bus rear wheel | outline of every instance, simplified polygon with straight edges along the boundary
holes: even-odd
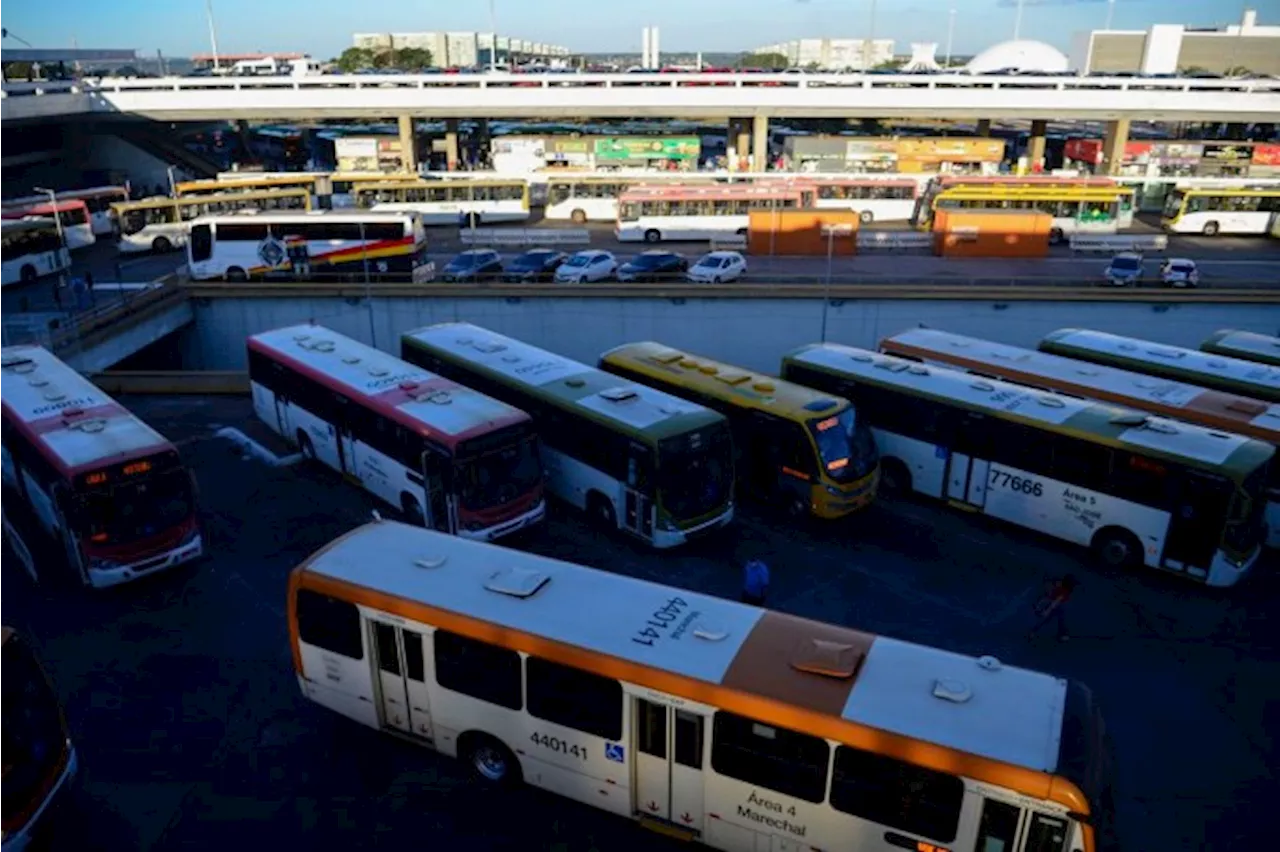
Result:
[[[1051,245],[1060,245],[1064,240],[1064,232],[1059,228],[1051,228],[1049,235],[1049,241]]]
[[[232,266],[227,269],[224,275],[225,280],[232,282],[244,282],[248,280],[248,274],[243,268],[236,266]]]
[[[1205,223],[1202,229],[1202,234],[1206,236],[1214,236],[1219,232],[1220,226],[1218,222],[1214,221],[1210,221]]]
[[[661,233],[655,229],[649,229],[644,234],[644,241],[647,243],[657,243],[661,241]]]
[[[593,491],[589,494],[586,505],[587,511],[592,521],[599,526],[606,529],[616,529],[616,516],[611,502],[602,494]]]
[[[20,273],[20,280],[24,283],[30,283],[36,281],[38,276],[37,272],[34,266],[27,264],[22,266]]]
[[[587,223],[587,216],[584,210],[580,209],[576,209],[572,211],[570,218],[573,223],[580,225]]]
[[[912,491],[912,480],[911,475],[905,464],[897,458],[882,459],[879,486],[880,491],[887,494],[897,496],[902,496]]]
[[[1094,554],[1100,564],[1107,569],[1115,571],[1125,571],[1133,569],[1140,564],[1142,556],[1141,544],[1134,535],[1126,530],[1114,527],[1101,529],[1095,536],[1091,546]]]
[[[173,246],[170,240],[163,236],[157,236],[152,243],[152,250],[156,253],[167,253],[173,250]]]
[[[468,732],[460,738],[459,754],[477,780],[489,785],[509,787],[517,785],[522,779],[520,764],[508,748],[498,740],[486,734],[477,732]]]

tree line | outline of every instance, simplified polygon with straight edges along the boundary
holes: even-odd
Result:
[[[414,71],[431,67],[433,58],[430,50],[414,47],[379,49],[360,47],[349,47],[333,61],[336,67],[346,74],[366,69]]]

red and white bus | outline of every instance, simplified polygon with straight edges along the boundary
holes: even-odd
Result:
[[[60,551],[78,580],[92,587],[112,586],[194,560],[203,554],[203,542],[197,518],[194,480],[172,443],[46,350],[35,345],[4,346],[0,362],[3,421],[3,486],[15,502],[6,502],[6,513],[25,521]],[[21,512],[7,511],[16,504]]]
[[[304,456],[355,479],[369,492],[399,509],[414,523],[467,538],[491,540],[538,523],[545,517],[544,480],[536,432],[531,418],[520,410],[320,326],[299,325],[261,333],[248,338],[248,364],[255,411],[270,428],[297,445]]]
[[[55,203],[44,202],[27,205],[16,205],[6,204],[0,214],[6,220],[18,220],[28,218],[58,218],[62,235],[68,249],[73,250],[88,247],[95,243],[95,237],[86,202],[80,200],[60,200]]]
[[[129,189],[123,186],[101,186],[83,189],[59,191],[54,194],[57,201],[81,200],[86,204],[93,233],[97,235],[113,234],[114,230],[114,218],[111,205],[129,200]],[[37,195],[11,199],[5,199],[2,203],[5,208],[12,206],[27,206],[47,203],[47,196]]]
[[[794,209],[806,206],[813,193],[809,186],[778,181],[755,184],[708,184],[689,186],[645,186],[628,189],[619,198],[616,237],[621,242],[638,241],[654,243],[666,240],[705,241],[734,235],[747,236],[749,224],[749,211],[753,209]]]

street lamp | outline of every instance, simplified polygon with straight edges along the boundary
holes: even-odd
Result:
[[[206,11],[213,61],[213,69],[215,73],[219,70],[219,60],[216,31],[213,13],[212,0],[206,0]]]
[[[825,343],[827,336],[827,324],[833,268],[834,240],[837,236],[851,236],[854,232],[853,225],[849,223],[825,223],[821,226],[823,234],[827,237],[827,263],[824,289],[821,324],[820,342]]]
[[[57,206],[56,192],[52,189],[39,187],[33,187],[35,192],[48,195],[50,204],[52,208],[56,229],[61,247],[65,249],[67,247],[61,219]]]
[[[498,41],[495,6],[495,0],[489,0],[489,13],[491,28],[491,40],[490,71],[496,71],[497,65],[497,57]]]
[[[1104,31],[1110,31],[1112,27],[1113,15],[1115,7],[1115,0],[1108,0],[1107,12],[1104,27]]]
[[[371,281],[365,225],[363,218],[358,224],[361,244],[363,274],[365,287],[365,298],[370,329],[370,345],[376,348],[376,331],[374,309],[372,299]]]
[[[952,62],[952,51],[954,27],[957,11],[954,7],[949,10],[949,17],[946,44],[946,54],[945,63],[947,68],[950,69]]]
[[[170,164],[167,168],[167,173],[171,198],[177,198],[175,175],[175,166]]]

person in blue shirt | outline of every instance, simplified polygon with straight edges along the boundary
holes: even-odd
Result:
[[[747,561],[744,567],[744,581],[742,597],[742,602],[758,606],[763,606],[766,598],[769,582],[769,569],[765,562],[759,559],[752,559]]]

